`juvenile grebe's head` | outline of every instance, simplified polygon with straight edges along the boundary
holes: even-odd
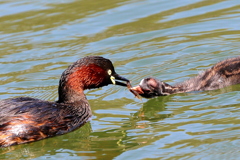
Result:
[[[129,80],[125,78],[118,75],[115,71],[112,62],[108,59],[98,56],[88,56],[81,59],[80,59],[68,67],[63,73],[60,80],[59,87],[59,101],[61,101],[61,99],[65,100],[70,98],[70,95],[65,95],[68,94],[72,94],[71,96],[75,96],[73,94],[77,94],[82,92],[82,91],[86,89],[97,88],[111,84],[113,84],[123,86],[127,86],[127,84],[120,82],[121,81],[129,82]]]
[[[130,88],[130,91],[135,92],[136,92],[143,97],[148,98],[152,98],[152,97],[168,95],[170,94],[169,91],[170,91],[172,87],[166,83],[158,80],[154,78],[150,77],[148,78],[142,79],[139,85],[134,87]]]

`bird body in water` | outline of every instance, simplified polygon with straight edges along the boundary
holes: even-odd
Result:
[[[0,147],[4,147],[19,144],[35,141],[50,137],[67,133],[76,129],[82,126],[90,119],[92,115],[90,106],[83,92],[85,89],[98,88],[110,84],[114,84],[122,86],[127,86],[127,84],[115,80],[120,80],[128,83],[130,81],[118,75],[115,71],[111,61],[99,56],[88,56],[77,61],[71,65],[63,72],[59,82],[59,86],[58,91],[59,97],[58,101],[54,102],[45,101],[38,99],[27,97],[22,97],[4,100],[0,101]]]
[[[174,85],[170,85],[155,78],[151,77],[143,79],[141,81],[139,85],[130,89],[131,90],[129,91],[136,92],[143,97],[148,98],[152,98],[152,97],[168,95],[178,93],[189,92],[194,91],[198,91],[213,90],[240,83],[240,57],[237,57],[233,58],[227,59],[216,64],[212,67],[206,70],[198,75],[187,80],[176,84]]]

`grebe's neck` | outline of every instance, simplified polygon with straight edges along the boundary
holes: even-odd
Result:
[[[71,88],[60,86],[59,85],[58,91],[59,97],[57,102],[60,103],[78,103],[78,102],[86,100],[86,96],[84,95],[83,90],[81,91],[75,90]]]
[[[74,72],[70,74],[68,69],[64,71],[60,79],[59,83],[58,92],[59,98],[57,102],[60,103],[76,103],[83,100],[83,99],[86,100],[86,98],[83,91],[84,91],[84,88],[83,81],[79,75]]]

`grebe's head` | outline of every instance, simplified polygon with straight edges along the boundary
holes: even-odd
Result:
[[[169,93],[168,93],[171,88],[171,86],[164,82],[158,80],[154,78],[151,77],[149,78],[142,79],[139,85],[131,88],[130,89],[131,92],[136,92],[143,97],[148,98],[152,98],[158,96],[162,96],[171,94]]]
[[[118,75],[115,71],[112,62],[108,59],[98,56],[87,56],[87,57],[80,59],[71,65],[63,72],[61,77],[60,79],[58,91],[59,91],[59,98],[58,103],[65,102],[73,102],[77,101],[83,97],[84,97],[83,90],[88,89],[97,88],[111,84],[113,84],[123,86],[129,86],[130,83],[128,79],[125,78]],[[123,83],[119,81],[124,81],[127,83]]]
[[[125,78],[120,76],[115,72],[114,67],[111,61],[108,59],[98,56],[87,56],[77,61],[70,66],[64,71],[60,80],[60,86],[62,82],[63,83],[67,83],[65,85],[76,89],[80,88],[84,90],[85,89],[97,88],[100,87],[105,86],[109,84],[114,84],[122,86],[127,86],[127,84],[117,81],[118,80],[122,81],[129,82],[129,80]]]

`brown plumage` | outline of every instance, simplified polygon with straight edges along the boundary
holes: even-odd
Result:
[[[183,82],[175,84],[176,85],[170,85],[166,83],[156,79],[152,77],[146,78],[141,81],[139,85],[130,89],[132,92],[136,92],[142,96],[143,97],[149,98],[157,96],[169,95],[170,94],[187,92],[196,91],[213,90],[240,83],[240,57],[237,57],[229,59],[220,62],[216,64],[212,67],[206,70],[195,77],[189,79]]]
[[[90,119],[92,115],[90,106],[83,92],[86,89],[96,88],[108,85],[109,84],[114,84],[124,86],[130,85],[128,80],[120,76],[116,73],[110,60],[97,56],[88,56],[77,61],[68,67],[62,74],[59,84],[59,98],[57,102],[52,102],[26,97],[22,97],[4,100],[0,101],[0,147],[3,147],[30,142],[58,135],[64,134],[80,127],[86,123]],[[127,82],[127,84],[117,81],[114,79],[125,81]]]

